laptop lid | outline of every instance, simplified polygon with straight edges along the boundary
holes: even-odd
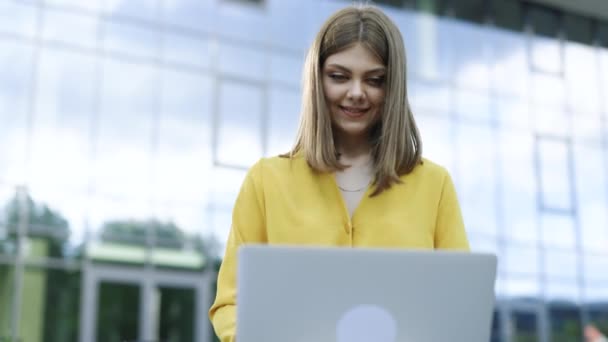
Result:
[[[443,342],[448,341],[485,342],[489,341],[494,299],[494,285],[497,261],[495,255],[450,251],[401,250],[296,247],[259,245],[241,247],[239,251],[239,264],[237,280],[237,342],[312,342]]]

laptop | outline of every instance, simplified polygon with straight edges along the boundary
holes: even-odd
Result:
[[[485,342],[489,341],[495,299],[494,290],[497,261],[495,255],[450,251],[398,250],[350,248],[331,248],[248,245],[239,248],[239,264],[237,278],[237,342]]]

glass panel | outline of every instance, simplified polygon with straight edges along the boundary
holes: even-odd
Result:
[[[57,294],[51,281],[63,282],[56,271],[52,276],[48,269],[28,267],[23,269],[23,274],[21,291],[20,326],[20,330],[18,334],[22,341],[40,342],[52,340],[45,335],[45,319],[52,315],[49,311],[55,310],[54,315],[58,314],[61,308],[49,306],[57,301],[60,298],[51,298],[52,294]],[[54,321],[60,325],[57,328],[61,329],[67,327],[58,319]],[[71,319],[79,314],[76,312],[71,312]],[[70,284],[75,285],[78,283],[77,279]],[[69,338],[67,341],[74,340]],[[70,330],[74,330],[75,326]]]
[[[597,303],[601,302],[604,303],[608,302],[608,281],[600,281],[588,280],[584,289],[585,296],[585,300],[590,303]]]
[[[168,201],[179,202],[185,204],[199,201],[206,196],[210,183],[209,179],[212,162],[211,139],[212,83],[210,78],[189,73],[174,72],[167,70],[163,74],[162,81],[160,115],[158,142],[158,148],[154,167],[156,183],[155,190],[156,198],[164,202]]]
[[[546,285],[546,296],[549,300],[562,301],[572,302],[576,303],[580,302],[580,296],[581,290],[576,282],[562,279],[553,279],[549,278]]]
[[[85,200],[81,197],[72,196],[53,189],[48,191],[43,189],[33,192],[28,200],[30,209],[28,213],[28,221],[29,225],[27,234],[28,238],[25,250],[25,257],[37,260],[49,257],[56,258],[78,257],[73,253],[79,253],[77,247],[84,237],[84,210]],[[74,246],[69,246],[70,241]]]
[[[416,120],[419,128],[423,143],[423,152],[425,157],[445,167],[450,171],[454,171],[454,154],[455,150],[453,141],[452,124],[448,118],[429,115],[421,115],[425,113],[418,113]]]
[[[233,37],[245,41],[254,41],[258,43],[266,43],[269,35],[270,26],[264,6],[257,6],[250,3],[248,7],[238,3],[232,3],[228,1],[222,1],[217,8],[214,29],[223,36]]]
[[[571,279],[576,279],[578,275],[578,266],[579,258],[575,252],[569,252],[550,249],[546,249],[543,260],[544,260],[545,273],[550,277],[555,277]]]
[[[148,200],[139,201],[122,197],[114,197],[108,196],[104,197],[98,196],[90,198],[90,203],[89,205],[92,209],[89,218],[90,225],[95,229],[95,236],[99,241],[100,247],[95,244],[91,245],[87,250],[90,258],[118,262],[129,262],[142,263],[144,260],[143,255],[144,251],[140,248],[128,248],[115,252],[109,251],[104,247],[117,243],[122,245],[139,246],[144,246],[147,242],[146,234],[150,231],[149,227],[153,224],[157,224],[158,228],[162,228],[165,224],[169,225],[172,223],[161,223],[156,220],[152,219],[150,204]],[[134,259],[120,259],[117,255],[121,254],[131,253],[135,254]]]
[[[547,247],[558,247],[570,250],[575,250],[576,235],[573,217],[569,216],[548,214],[544,212],[541,216],[541,235],[543,244]]]
[[[35,113],[35,122],[32,133],[31,171],[33,186],[53,186],[58,191],[86,191],[89,181],[91,142],[91,119],[96,109],[96,82],[99,78],[96,74],[96,58],[59,50],[43,50],[40,57]]]
[[[496,195],[495,191],[496,177],[495,161],[496,147],[493,129],[486,126],[461,124],[456,126],[457,132],[457,143],[458,169],[456,183],[461,202],[464,219],[468,230],[486,233],[492,235],[497,235],[496,214]]]
[[[452,44],[450,42],[451,37],[450,30],[452,27],[434,16],[412,13],[408,13],[401,10],[394,10],[391,14],[394,12],[403,12],[401,20],[398,16],[393,16],[400,30],[403,34],[405,43],[408,60],[408,68],[409,76],[426,79],[445,79],[447,75],[450,75],[451,49]]]
[[[193,35],[189,36],[176,32],[165,30],[163,33],[163,53],[164,61],[198,68],[210,68],[211,50],[211,44],[208,38]]]
[[[4,265],[0,264],[0,341],[5,340],[10,341],[12,330],[12,317],[14,316],[12,312],[14,293],[14,267],[11,265]]]
[[[301,76],[304,62],[304,58],[298,54],[289,55],[283,54],[272,54],[270,62],[270,79],[274,82],[279,82],[296,87],[300,87]],[[286,32],[290,30],[282,30]],[[297,90],[298,94],[301,91]]]
[[[93,175],[95,182],[95,188],[99,193],[114,196],[138,198],[148,198],[150,193],[152,137],[159,104],[159,86],[157,70],[151,67],[106,60],[104,66],[104,78],[101,96],[101,108],[96,129],[98,140]]]
[[[309,45],[317,30],[321,26],[315,26],[312,19],[318,15],[317,13],[319,2],[267,0],[265,4],[268,15],[267,19],[270,23],[270,40],[272,45],[289,48],[298,51],[304,51]],[[291,28],[288,30],[284,29],[287,27]]]
[[[410,105],[415,116],[421,113],[429,113],[431,112],[446,116],[453,110],[450,97],[451,91],[449,86],[443,83],[435,82],[427,82],[416,79],[414,79],[408,83]]]
[[[598,329],[606,335],[608,335],[608,303],[591,303],[586,306],[586,308],[589,314],[589,319],[590,323],[594,324]]]
[[[600,65],[599,70],[601,83],[602,85],[600,89],[608,89],[608,49],[604,48],[598,48],[598,52],[600,61]],[[608,101],[605,97],[599,96],[603,102],[603,107],[604,109],[608,108]],[[607,119],[608,118],[608,114],[605,109],[604,114]]]
[[[204,210],[207,205],[206,200],[188,202],[175,199],[172,201],[166,201],[156,207],[154,211],[155,220],[153,222],[156,228],[155,242],[155,246],[165,248],[157,253],[158,258],[157,263],[161,266],[181,268],[198,268],[202,265],[204,261],[200,253],[207,252],[206,248],[210,248],[209,243],[215,242],[210,235],[211,231],[208,225],[208,213]],[[175,258],[168,258],[168,256],[174,256]]]
[[[540,107],[550,107],[552,111],[555,108],[562,110],[566,104],[566,93],[565,82],[562,77],[555,75],[535,72],[531,74],[531,86],[533,103]]]
[[[513,342],[535,342],[539,341],[539,321],[537,313],[527,311],[519,310],[514,310],[511,314],[511,327],[510,325],[512,339],[510,340]]]
[[[236,169],[221,167],[216,167],[212,169],[211,178],[211,192],[210,196],[211,202],[214,207],[228,208],[232,211],[232,208],[246,176],[246,171]]]
[[[527,97],[529,92],[529,69],[526,39],[524,35],[517,33],[500,30],[488,30],[488,39],[491,51],[490,65],[492,76],[492,85],[494,89],[503,94],[515,94],[523,97]]]
[[[603,254],[590,254],[586,253],[584,256],[584,269],[585,279],[601,281],[606,281],[608,284],[608,272],[605,271],[608,270],[608,253],[604,252]]]
[[[269,62],[267,59],[267,53],[263,50],[259,48],[254,48],[226,43],[220,43],[219,48],[219,70],[223,73],[241,78],[244,77],[250,79],[261,80],[265,79],[269,69]]]
[[[25,183],[27,178],[26,165],[26,150],[28,135],[28,117],[30,106],[31,76],[33,49],[28,45],[13,42],[0,40],[0,65],[4,66],[0,70],[0,122],[3,122],[0,126],[0,181],[19,183]]]
[[[268,147],[267,156],[274,156],[288,152],[294,144],[298,126],[298,121],[300,105],[300,93],[293,90],[277,88],[270,88],[270,95],[269,121],[268,136]]]
[[[589,117],[577,112],[572,112],[572,129],[575,140],[575,142],[580,142],[591,145],[600,145],[602,140],[602,128],[601,121],[599,117]]]
[[[537,140],[540,178],[542,194],[542,207],[545,209],[551,209],[567,211],[572,210],[570,179],[569,158],[569,150],[566,142],[559,140],[551,140],[541,138]]]
[[[487,124],[489,124],[494,121],[495,116],[490,106],[490,100],[489,93],[483,90],[477,91],[461,89],[456,89],[455,94],[456,102],[455,111],[459,118]]]
[[[183,0],[181,1],[176,1],[164,2],[162,8],[163,13],[162,17],[165,23],[175,26],[192,29],[201,32],[209,32],[217,23],[215,5],[216,1],[212,0]]]
[[[532,106],[532,115],[534,123],[535,132],[542,136],[563,137],[569,137],[572,133],[572,123],[571,113],[565,111],[564,108],[558,107]]]
[[[99,22],[97,16],[88,15],[60,10],[45,9],[43,22],[42,37],[45,40],[57,41],[93,49],[97,46],[98,29]]]
[[[533,243],[539,239],[537,224],[537,203],[533,148],[533,139],[529,134],[505,130],[500,133],[500,156],[502,156],[500,175],[500,185],[503,198],[502,202],[503,208],[501,217],[505,230],[506,238],[521,241]]]
[[[155,58],[159,57],[159,42],[160,32],[156,29],[151,29],[147,26],[137,26],[131,23],[124,21],[110,20],[106,19],[104,23],[103,48],[107,51],[127,54],[134,57]]]
[[[73,7],[85,9],[95,11],[101,10],[101,6],[100,1],[102,0],[90,0],[86,1],[78,0],[46,0],[44,1],[50,4],[57,5],[68,7]],[[115,3],[118,1],[110,1]]]
[[[42,341],[49,342],[74,342],[78,341],[78,337],[80,322],[80,297],[81,273],[61,270],[52,270],[40,270],[37,272],[46,273],[46,286],[44,298],[44,328]],[[24,288],[32,289],[26,285]]]
[[[496,277],[495,286],[495,294],[497,298],[502,298],[508,296],[508,294],[506,290],[506,283],[505,276],[502,275],[506,272],[504,272],[504,268],[502,265],[502,258],[500,255],[499,259],[498,268],[498,272]]]
[[[137,285],[132,285],[101,282],[99,288],[97,315],[97,342],[112,342],[133,341],[138,340],[140,311],[140,287]]]
[[[495,105],[491,107],[496,113],[497,120],[500,126],[510,129],[518,130],[528,132],[533,130],[532,117],[530,114],[529,105],[528,101],[522,98],[510,97],[497,97]]]
[[[16,34],[29,37],[33,37],[36,33],[37,11],[37,5],[31,4],[27,4],[15,1],[0,1],[0,33],[7,33]],[[1,48],[0,51],[4,51]]]
[[[11,256],[16,255],[17,245],[17,231],[23,206],[17,199],[18,194],[16,188],[8,185],[0,184],[0,255]]]
[[[493,313],[493,317],[492,321],[491,332],[490,342],[501,342],[502,340],[502,330],[499,312],[495,310]]]
[[[513,274],[517,275],[521,274],[530,275],[538,275],[540,270],[539,263],[539,253],[537,248],[533,247],[518,246],[511,244],[506,247],[506,256],[504,259],[505,268],[508,275]]]
[[[168,342],[194,341],[194,322],[200,322],[199,318],[195,317],[196,294],[194,289],[175,288],[167,287],[158,287],[157,294],[160,300],[159,318],[157,336],[161,341]]]
[[[469,242],[472,250],[478,252],[490,253],[497,254],[498,252],[498,243],[497,239],[493,238],[489,238],[475,233],[469,233],[468,236]]]
[[[220,119],[218,137],[217,161],[223,164],[244,167],[249,167],[263,155],[261,129],[263,92],[260,87],[252,86],[246,84],[224,81],[220,87]]]
[[[104,7],[104,11],[109,15],[122,15],[151,20],[158,20],[158,17],[160,6],[159,0],[130,0],[128,1],[103,1]]]
[[[559,40],[555,39],[534,36],[531,41],[531,50],[530,54],[532,67],[537,70],[542,72],[549,73],[560,74],[562,71],[562,60],[560,44]]]
[[[584,250],[589,251],[596,251],[600,252],[605,251],[608,244],[608,213],[605,211],[608,206],[608,199],[606,193],[607,182],[604,158],[606,158],[602,149],[598,146],[589,146],[576,144],[574,147],[574,162],[576,181],[577,196],[580,225],[581,227],[581,239]]]
[[[565,76],[568,83],[568,88],[567,95],[570,106],[578,112],[588,113],[596,117],[600,107],[600,97],[601,91],[599,86],[598,61],[595,47],[591,47],[576,43],[568,42],[564,42],[565,50]]]
[[[488,62],[490,50],[488,44],[488,34],[486,28],[468,23],[463,23],[456,21],[452,21],[443,23],[449,31],[451,48],[453,52],[453,79],[459,85],[474,87],[478,89],[485,89],[489,87],[489,67]]]
[[[582,329],[581,314],[579,308],[575,306],[554,305],[550,305],[549,310],[551,329],[551,341],[556,342],[568,342],[581,340],[582,336]]]
[[[232,210],[225,208],[218,208],[214,209],[210,212],[211,220],[211,226],[216,237],[220,244],[220,248],[221,254],[219,255],[223,257],[230,230],[232,219]]]

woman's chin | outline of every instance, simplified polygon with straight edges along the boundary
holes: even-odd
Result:
[[[349,125],[348,124],[344,125],[337,125],[337,129],[341,135],[354,138],[355,137],[366,137],[369,130],[369,129],[368,125],[353,124]]]

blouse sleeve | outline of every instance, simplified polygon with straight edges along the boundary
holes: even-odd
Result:
[[[234,342],[236,331],[236,288],[237,254],[239,246],[248,243],[262,243],[266,241],[265,226],[265,209],[262,182],[262,161],[258,161],[249,171],[242,185],[233,209],[232,218],[232,223],[223,260],[218,273],[216,300],[209,311],[209,316],[216,333],[221,342]]]
[[[437,212],[434,243],[436,249],[446,249],[469,250],[469,245],[459,203],[454,185],[452,181],[451,177],[446,170],[443,179],[443,184]]]

